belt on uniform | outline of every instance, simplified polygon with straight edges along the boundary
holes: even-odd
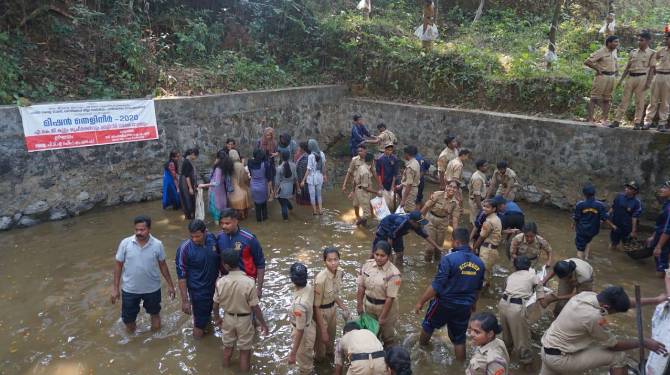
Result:
[[[552,348],[543,347],[543,350],[545,354],[550,355],[562,355],[563,353],[562,351],[558,349]]]
[[[370,353],[361,353],[351,354],[349,358],[350,358],[350,361],[364,360],[371,359],[381,358],[385,356],[385,352],[383,351],[376,351],[378,352]]]
[[[659,74],[666,75],[670,75],[670,71],[657,71],[654,73]]]
[[[632,77],[634,77],[643,76],[647,74],[646,72],[638,73],[634,73],[632,72],[628,74]]]
[[[385,304],[386,300],[384,299],[377,299],[370,297],[367,295],[366,294],[366,299],[371,303],[375,305],[381,305]]]
[[[504,294],[502,295],[502,299],[510,303],[515,304],[519,304],[519,305],[523,304],[523,299],[521,298],[509,297],[508,295]]]
[[[251,315],[251,313],[235,313],[225,312],[225,314],[226,314],[237,317],[243,317]]]
[[[335,302],[335,301],[332,302],[327,304],[323,304],[318,307],[321,309],[325,309],[332,308],[334,306]]]
[[[447,218],[447,215],[443,215],[445,216],[435,214],[433,211],[430,211],[430,214],[438,218]]]
[[[498,249],[499,246],[498,245],[494,245],[488,242],[485,242],[481,245],[483,246],[490,247],[488,248],[494,249]]]
[[[616,74],[616,72],[613,72],[601,71],[602,76],[603,75],[612,76]]]

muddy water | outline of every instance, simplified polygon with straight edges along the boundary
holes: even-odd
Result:
[[[0,234],[0,374],[236,374],[235,370],[222,370],[220,362],[220,342],[216,333],[198,341],[191,339],[191,320],[181,313],[178,300],[169,301],[163,288],[163,328],[156,334],[149,333],[148,316],[140,314],[138,334],[127,335],[120,320],[120,305],[110,305],[109,296],[115,252],[119,241],[132,233],[131,218],[138,214],[150,214],[154,221],[153,234],[165,243],[173,279],[177,280],[173,260],[176,247],[180,240],[187,237],[185,223],[178,212],[161,210],[159,201],[111,209],[60,222],[47,223],[32,228]],[[258,235],[263,246],[267,261],[265,291],[261,304],[271,329],[270,337],[258,338],[252,361],[254,374],[287,374],[293,372],[285,360],[289,350],[291,327],[287,318],[291,289],[287,275],[288,265],[297,260],[307,263],[312,277],[323,267],[318,250],[327,245],[337,245],[342,251],[342,266],[345,272],[344,299],[351,310],[355,311],[355,271],[368,254],[373,232],[353,227],[353,212],[342,193],[330,192],[325,194],[326,210],[324,217],[312,217],[310,208],[297,208],[288,223],[282,222],[278,202],[270,203],[270,220],[260,225],[250,219],[242,224]],[[401,317],[397,328],[404,345],[412,351],[415,374],[462,374],[463,366],[452,361],[452,350],[445,332],[439,332],[428,349],[417,349],[416,340],[422,317],[411,313],[413,305],[434,274],[436,264],[424,263],[421,253],[424,246],[417,236],[410,234],[406,242],[406,263],[402,268],[403,282],[400,294]],[[612,284],[621,284],[632,294],[634,283],[640,283],[645,296],[661,292],[661,281],[653,278],[653,261],[632,261],[622,254],[608,252],[606,231],[593,242],[596,288]],[[538,222],[541,234],[547,238],[560,258],[573,255],[573,240],[568,212],[524,206],[528,218]],[[510,265],[505,260],[496,271],[495,283],[496,293],[484,295],[478,309],[493,309]],[[612,316],[611,323],[618,334],[629,337],[635,334],[634,313]],[[644,312],[647,335],[652,310],[648,307]],[[317,374],[331,373],[328,364],[317,366]],[[539,323],[539,327],[547,327],[547,319]],[[533,338],[537,345],[539,333]]]

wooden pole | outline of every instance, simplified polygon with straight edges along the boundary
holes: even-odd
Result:
[[[639,343],[639,362],[638,367],[640,375],[646,375],[645,358],[644,336],[643,331],[641,297],[640,285],[635,285],[635,291],[636,313],[637,328]]]

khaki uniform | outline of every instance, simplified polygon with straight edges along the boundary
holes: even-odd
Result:
[[[593,269],[591,265],[582,259],[576,258],[570,258],[565,261],[574,261],[576,265],[574,273],[570,276],[563,279],[559,279],[558,291],[558,295],[566,295],[572,293],[575,289],[578,294],[585,291],[593,291]],[[555,316],[558,316],[563,308],[566,304],[566,301],[557,301],[554,311]]]
[[[365,165],[365,161],[361,157],[357,155],[357,156],[353,157],[349,165],[347,172],[355,182],[356,175],[360,167],[360,166]],[[353,205],[354,207],[358,207],[360,206],[360,202],[358,200],[357,194],[354,193],[353,200]]]
[[[626,80],[622,99],[617,111],[615,119],[621,122],[624,118],[625,114],[630,102],[631,96],[635,95],[635,109],[634,124],[641,124],[644,118],[645,100],[645,87],[647,79],[647,75],[649,70],[649,62],[655,51],[649,48],[643,51],[639,49],[633,50],[629,57],[629,76]]]
[[[596,75],[593,81],[591,95],[589,96],[593,99],[605,100],[607,101],[611,100],[613,90],[616,84],[617,60],[617,54],[616,50],[611,51],[605,46],[590,55],[590,56],[586,61],[594,64],[603,74]]]
[[[317,358],[323,358],[327,354],[334,354],[334,348],[333,344],[336,333],[336,328],[337,320],[335,300],[339,297],[342,282],[343,272],[338,269],[335,275],[327,269],[323,269],[316,277],[314,283],[314,306],[318,306],[322,318],[327,328],[329,339],[329,344],[324,344],[321,340],[321,331],[317,327],[316,334],[316,345],[315,349]]]
[[[500,218],[498,217],[496,213],[489,214],[482,226],[480,233],[481,238],[484,238],[484,241],[480,247],[479,252],[479,256],[485,265],[485,281],[487,286],[490,285],[494,265],[495,265],[499,255],[498,250],[502,237],[502,226]]]
[[[401,282],[401,278],[400,271],[389,261],[382,267],[378,267],[374,259],[369,259],[363,265],[357,280],[357,284],[359,288],[365,288],[364,304],[364,310],[378,319],[383,309],[384,301],[388,298],[393,298],[393,303],[387,315],[385,323],[380,325],[380,330],[379,335],[385,346],[391,345],[395,339],[395,326],[399,315],[398,298],[398,293]]]
[[[532,363],[533,357],[533,351],[530,346],[530,325],[526,315],[526,302],[535,292],[536,288],[540,282],[536,274],[533,270],[519,270],[509,275],[507,279],[507,283],[505,291],[498,305],[499,314],[503,331],[503,339],[507,347],[513,347],[517,354],[521,363],[526,364]],[[540,289],[537,293],[539,298],[543,297],[544,292]]]
[[[439,172],[445,173],[449,162],[454,159],[458,157],[459,150],[455,148],[453,149],[446,147],[439,155],[437,161],[437,168]]]
[[[476,348],[466,370],[466,375],[507,375],[509,363],[510,362],[508,353],[504,343],[498,338],[496,338],[484,346]]]
[[[670,111],[670,49],[663,47],[656,52],[652,58],[650,64],[655,67],[656,72],[651,83],[651,95],[650,104],[647,109],[644,124],[649,126],[658,112],[659,118],[659,123],[664,125],[668,119]]]
[[[504,175],[502,174],[496,169],[491,179],[490,184],[490,188],[495,189],[495,195],[502,195],[505,199],[509,200],[514,201],[515,196],[518,188],[520,184],[518,180],[517,175],[512,169],[506,167],[506,171]],[[506,190],[507,194],[503,194]]]
[[[461,184],[462,173],[463,169],[463,162],[458,158],[453,159],[449,162],[445,171],[445,181],[449,182],[451,181],[455,181]]]
[[[401,184],[404,186],[409,186],[410,188],[409,196],[407,198],[404,208],[405,212],[410,212],[416,209],[416,199],[418,192],[418,187],[420,183],[420,166],[417,160],[412,157],[406,164],[402,175]]]
[[[221,326],[223,347],[235,347],[236,344],[239,350],[251,350],[253,342],[255,331],[252,321],[251,309],[259,304],[259,300],[256,289],[255,281],[240,270],[235,270],[220,278],[217,282],[213,301],[221,306],[224,310],[224,314]]]
[[[462,208],[460,202],[454,197],[449,199],[444,191],[437,191],[432,193],[429,199],[426,203],[426,207],[430,207],[430,211],[426,214],[427,223],[426,230],[430,238],[434,240],[438,245],[442,246],[449,226],[453,223],[455,218],[456,222],[462,213]],[[425,257],[428,261],[432,258],[439,259],[440,253],[430,246],[426,248]]]
[[[378,138],[379,142],[378,141],[377,146],[378,152],[383,154],[385,149],[385,145],[389,144],[390,143],[395,145],[398,141],[397,138],[394,133],[387,129],[379,134],[377,138]]]
[[[294,327],[292,335],[294,341],[299,330],[303,330],[303,334],[302,339],[296,354],[296,360],[300,374],[311,374],[314,367],[314,352],[316,329],[313,318],[314,291],[312,285],[308,285],[299,290],[293,292],[291,316],[292,320],[292,324]]]
[[[547,252],[551,255],[552,249],[549,243],[542,237],[538,235],[535,236],[535,240],[531,243],[527,243],[523,233],[520,233],[511,239],[510,253],[519,256],[524,255],[531,261],[531,265],[534,267],[537,262],[537,260],[540,256],[541,252]]]
[[[554,321],[541,339],[543,349],[541,353],[542,361],[541,375],[547,375],[573,373],[584,373],[588,370],[606,366],[612,368],[619,368],[625,366],[626,352],[610,350],[618,341],[607,329],[606,311],[599,306],[596,293],[592,292],[582,292],[571,299],[564,310]],[[562,354],[549,354],[545,353],[546,348],[559,350]]]
[[[474,225],[476,218],[481,207],[476,205],[475,198],[477,196],[479,196],[481,201],[485,200],[487,190],[486,183],[486,176],[482,171],[476,170],[473,174],[470,179],[468,186],[469,196],[470,218],[470,223]]]
[[[370,207],[371,193],[366,189],[372,187],[372,173],[369,166],[366,164],[362,164],[357,170],[354,176],[355,192],[355,201],[358,202],[359,206],[362,210],[361,219],[368,219],[371,215],[371,205]]]
[[[351,355],[358,354],[364,354],[383,353],[384,348],[382,344],[372,332],[366,329],[361,329],[348,332],[340,339],[339,338],[335,354],[335,365],[345,366],[345,359],[351,362],[346,375],[386,375],[386,364],[383,356],[376,358],[370,356],[366,359],[362,359],[351,361]]]

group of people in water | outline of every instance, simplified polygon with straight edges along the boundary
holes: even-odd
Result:
[[[368,259],[363,262],[357,276],[356,311],[360,318],[354,319],[343,300],[339,249],[331,247],[322,248],[324,267],[309,283],[307,265],[297,262],[287,270],[294,288],[290,313],[293,332],[288,360],[302,375],[314,372],[314,361],[333,360],[336,375],[348,367],[348,374],[411,374],[410,353],[398,343],[396,332],[400,313],[398,299],[401,288],[405,234],[413,232],[425,240],[424,261],[437,263],[437,272],[413,308],[418,315],[427,307],[421,326],[419,345],[428,345],[435,330],[447,327],[456,359],[465,362],[468,337],[475,348],[466,368],[466,374],[508,374],[512,358],[528,369],[538,357],[531,345],[531,322],[552,303],[555,319],[541,339],[542,374],[577,373],[600,367],[609,367],[613,373],[625,373],[624,351],[638,347],[638,340],[617,340],[606,328],[605,315],[628,311],[635,303],[620,286],[610,286],[597,293],[593,291],[594,271],[588,260],[589,243],[598,233],[603,222],[611,226],[610,241],[613,248],[636,237],[642,208],[637,181],[628,182],[609,208],[595,198],[595,187],[589,183],[583,187],[584,200],[577,203],[573,214],[577,257],[557,260],[548,241],[538,234],[538,224],[527,221],[521,208],[515,203],[521,185],[518,177],[505,160],[498,161],[490,179],[487,160],[475,160],[475,171],[466,185],[462,167],[472,154],[452,135],[436,160],[438,189],[422,201],[430,163],[412,145],[403,148],[403,164],[395,154],[398,138],[382,123],[375,136],[370,133],[360,115],[353,116],[350,149],[353,155],[341,189],[352,199],[357,225],[366,228],[372,217],[371,200],[378,196],[390,212],[378,220]],[[275,145],[273,129],[267,128],[245,167],[232,139],[218,152],[209,183],[199,183],[194,165],[198,150],[187,150],[179,169],[176,152],[165,165],[164,206],[183,207],[191,237],[180,244],[175,259],[183,313],[193,316],[193,336],[202,337],[211,323],[220,326],[224,349],[224,365],[229,365],[234,348],[240,350],[239,368],[247,372],[257,326],[267,335],[268,327],[262,311],[265,259],[258,237],[238,225],[246,217],[253,198],[258,222],[267,219],[267,201],[278,198],[285,220],[293,200],[311,203],[314,215],[322,213],[321,187],[326,177],[325,156],[314,139],[298,146],[284,133]],[[160,328],[160,273],[168,283],[170,296],[176,295],[160,241],[150,235],[151,221],[148,217],[135,218],[135,235],[122,240],[117,254],[112,301],[122,299],[122,319],[129,331],[134,331],[140,300],[151,317],[152,329]],[[659,275],[667,275],[670,246],[670,180],[658,189],[664,204],[651,239]],[[516,271],[508,275],[496,314],[476,309],[481,293],[497,294],[491,287],[493,271],[506,248]],[[209,232],[203,220],[193,219],[194,191],[199,188],[210,188],[210,213],[222,231],[217,236]],[[643,345],[656,353],[667,353],[664,344],[648,338]],[[336,342],[337,308],[347,317],[341,337]],[[643,305],[667,302],[668,292],[640,300]],[[465,193],[469,204],[469,221],[462,220]],[[556,293],[545,287],[555,277],[559,279]],[[443,249],[446,239],[450,239],[450,250]],[[377,152],[367,151],[374,144]]]

